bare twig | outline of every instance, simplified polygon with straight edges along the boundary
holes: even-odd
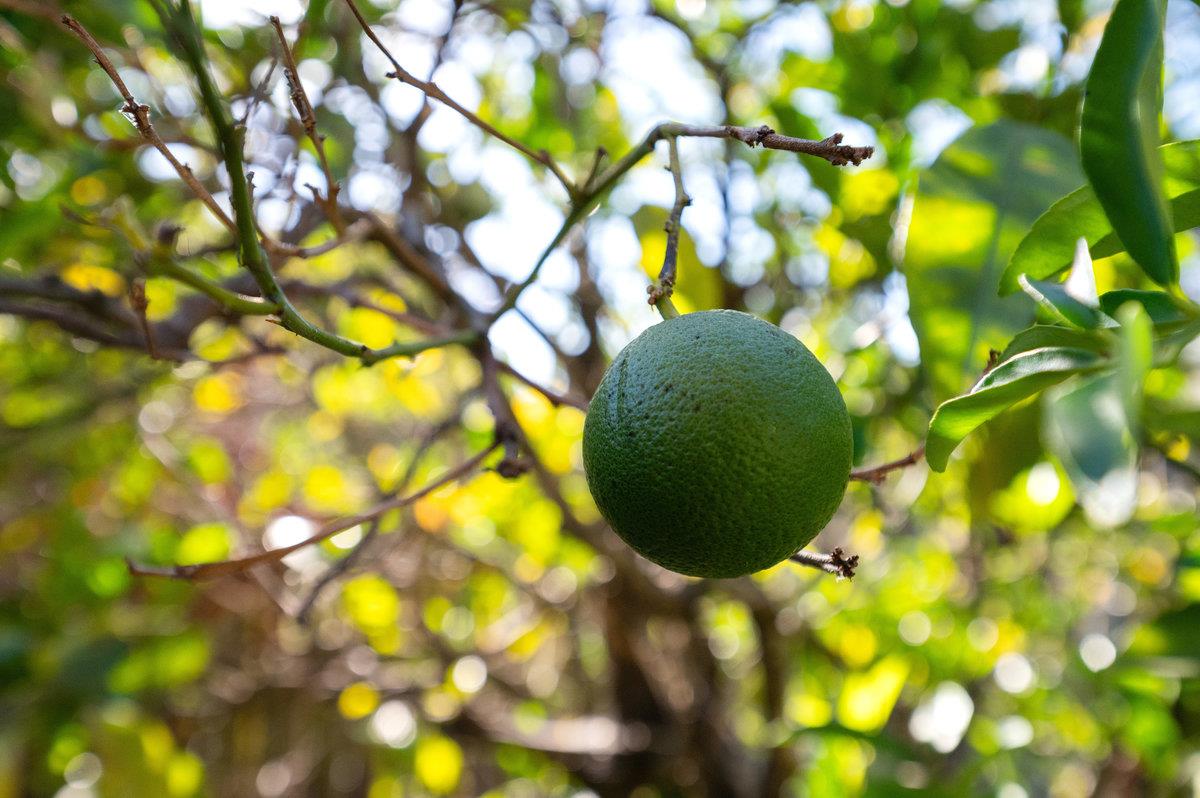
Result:
[[[873,146],[855,147],[841,144],[842,134],[838,133],[819,141],[782,136],[766,126],[754,128],[731,126],[697,126],[665,121],[651,129],[641,143],[634,147],[618,161],[589,183],[588,188],[574,196],[572,205],[557,233],[540,255],[529,275],[520,283],[512,286],[506,294],[504,301],[492,317],[493,322],[515,306],[522,292],[536,281],[544,264],[556,248],[563,242],[574,225],[579,222],[615,183],[653,150],[658,141],[677,137],[697,137],[720,138],[740,141],[748,145],[812,155],[823,158],[836,166],[851,164],[858,165],[874,153]]]
[[[152,359],[161,359],[157,351],[151,326],[147,317],[148,301],[145,291],[144,282],[136,278],[129,283],[129,299],[142,331],[148,353]]]
[[[730,138],[738,140],[751,147],[758,146],[770,149],[807,154],[825,159],[835,166],[851,164],[857,166],[874,154],[874,148],[870,146],[858,146],[842,145],[843,134],[835,133],[824,139],[817,141],[780,135],[767,125],[754,128],[725,125],[708,127],[700,126],[685,126],[680,135],[695,137]]]
[[[675,202],[665,224],[666,238],[663,266],[656,282],[647,287],[648,303],[656,306],[665,319],[678,317],[678,312],[671,301],[676,279],[679,240],[681,229],[681,218],[684,208],[691,204],[691,199],[684,188],[676,137],[669,137],[667,141],[669,154],[669,170],[672,174],[675,188]]]
[[[394,70],[386,75],[419,90],[427,96],[448,106],[484,132],[502,141],[525,155],[534,161],[547,167],[566,190],[569,196],[574,197],[577,193],[577,188],[546,150],[536,151],[502,132],[450,97],[432,81],[421,80],[404,69],[399,62],[373,31],[356,4],[354,0],[344,0],[364,32],[391,64]]]
[[[271,16],[270,20],[276,32],[284,60],[284,70],[290,91],[290,97],[307,136],[312,143],[326,180],[326,196],[322,198],[314,187],[314,198],[339,233],[343,231],[345,225],[337,205],[337,198],[341,187],[332,172],[325,150],[324,137],[317,133],[315,112],[301,81],[294,55],[287,41],[280,19],[276,16]]]
[[[501,371],[515,378],[542,395],[555,406],[570,406],[586,412],[588,408],[588,401],[568,393],[558,392],[548,388],[532,380],[508,364],[500,361],[498,364]]]
[[[476,343],[475,352],[483,371],[483,384],[485,399],[495,421],[495,438],[504,446],[504,457],[496,466],[497,473],[506,478],[515,478],[527,470],[528,464],[521,459],[521,446],[522,434],[521,429],[503,392],[498,379],[499,363],[491,350],[489,343],[486,338]]]
[[[363,536],[346,555],[333,564],[329,568],[312,587],[296,616],[301,623],[306,623],[311,612],[322,592],[343,575],[358,561],[380,531],[382,516],[374,518]],[[413,479],[422,460],[431,447],[458,422],[461,412],[461,403],[446,419],[428,431],[417,447],[403,475],[393,488],[385,493],[383,498],[392,498],[407,489]]]
[[[224,211],[205,187],[197,179],[189,166],[180,162],[152,126],[149,116],[149,106],[140,103],[135,99],[112,62],[92,35],[73,17],[63,14],[60,21],[80,39],[93,54],[97,63],[109,77],[125,102],[121,110],[130,117],[142,138],[154,147],[170,164],[182,180],[222,224],[232,232],[237,232],[236,224]]]
[[[188,580],[200,580],[241,573],[255,566],[277,562],[293,552],[320,542],[336,534],[364,523],[371,522],[388,512],[411,504],[443,486],[460,479],[471,473],[501,444],[497,441],[467,460],[454,467],[426,486],[406,496],[388,499],[356,516],[330,521],[309,537],[294,544],[240,558],[199,564],[158,567],[140,565],[131,561],[126,561],[131,574],[142,576],[155,576]]]
[[[924,446],[922,445],[906,456],[877,466],[851,470],[850,479],[875,484],[881,484],[889,473],[918,463],[924,455]]]
[[[246,171],[243,151],[245,128],[234,125],[211,71],[201,32],[192,11],[190,0],[180,0],[177,8],[162,7],[159,11],[164,25],[176,39],[198,83],[203,106],[217,134],[230,182],[230,192],[239,243],[239,262],[256,281],[264,298],[278,307],[278,319],[280,326],[308,340],[340,354],[357,358],[369,365],[388,358],[413,355],[424,350],[454,343],[469,343],[476,340],[479,334],[473,330],[416,342],[397,343],[381,349],[372,349],[361,343],[321,328],[304,317],[290,301],[277,279],[260,238],[252,207],[252,188]]]
[[[805,566],[815,568],[836,576],[840,579],[853,579],[859,560],[858,555],[846,555],[841,548],[837,547],[827,554],[805,550],[798,551],[789,558],[792,561]]]

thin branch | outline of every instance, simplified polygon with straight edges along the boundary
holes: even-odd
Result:
[[[255,566],[277,562],[293,552],[318,543],[334,535],[364,523],[371,522],[388,512],[411,504],[445,485],[463,478],[471,473],[501,444],[497,441],[419,490],[405,496],[385,500],[359,515],[330,521],[308,538],[290,545],[241,558],[189,565],[158,567],[140,565],[131,561],[126,561],[131,574],[142,576],[155,576],[187,580],[199,580],[241,573]]]
[[[658,141],[677,137],[695,137],[722,138],[740,141],[751,147],[758,146],[810,155],[823,158],[836,166],[851,164],[858,165],[873,154],[874,148],[869,146],[855,147],[841,144],[842,134],[838,133],[819,141],[782,136],[767,126],[753,128],[728,125],[716,126],[697,126],[665,121],[652,128],[641,142],[575,196],[571,208],[558,231],[539,257],[530,273],[522,282],[511,287],[499,309],[492,315],[492,322],[514,307],[520,296],[538,277],[542,267],[552,253],[565,239],[573,226],[580,221],[614,184],[654,149]]]
[[[362,537],[346,555],[331,565],[310,590],[295,617],[302,623],[306,623],[312,610],[323,591],[348,571],[362,556],[379,532],[382,520],[382,516],[374,518]],[[411,459],[404,473],[395,486],[384,494],[382,498],[392,498],[408,488],[426,454],[438,440],[455,426],[461,414],[461,404],[447,418],[427,432],[417,446]]]
[[[850,479],[878,485],[882,483],[890,472],[904,468],[918,463],[924,457],[924,446],[922,445],[906,456],[877,466],[851,470]]]
[[[859,555],[846,555],[841,548],[837,547],[827,554],[805,550],[798,551],[789,558],[793,562],[820,570],[836,576],[840,579],[853,579],[859,560]]]
[[[477,343],[476,354],[483,371],[483,385],[486,402],[495,422],[495,438],[504,446],[504,457],[496,466],[497,473],[506,478],[516,478],[527,470],[528,464],[521,459],[521,441],[524,436],[517,420],[503,392],[498,380],[499,364],[492,351],[489,343],[486,338]]]
[[[230,192],[239,241],[239,261],[254,278],[265,299],[277,305],[280,325],[291,332],[340,354],[360,358],[366,365],[397,356],[412,355],[429,348],[476,340],[478,333],[469,331],[442,338],[410,343],[398,343],[382,349],[375,349],[321,328],[308,321],[291,303],[277,280],[260,239],[252,207],[251,186],[245,170],[243,151],[245,128],[234,125],[214,80],[204,48],[203,38],[191,8],[190,0],[180,0],[178,9],[163,11],[163,25],[174,34],[199,85],[202,102],[217,134],[230,182]]]
[[[671,301],[677,273],[678,246],[681,229],[681,218],[684,208],[690,205],[692,200],[684,188],[676,137],[669,137],[667,141],[669,154],[669,170],[672,174],[675,188],[675,202],[665,224],[666,240],[663,265],[657,280],[647,288],[648,302],[656,307],[665,319],[675,318],[680,315]]]
[[[276,32],[283,56],[285,75],[289,85],[291,101],[297,112],[307,136],[312,143],[325,177],[327,186],[324,200],[313,188],[315,199],[325,212],[331,222],[340,233],[345,226],[337,205],[337,198],[341,187],[332,172],[324,147],[324,137],[317,133],[315,112],[301,81],[293,52],[287,41],[280,19],[276,16],[271,16],[270,20]]]
[[[680,126],[681,130],[676,134],[684,136],[735,139],[751,147],[761,146],[767,149],[786,151],[810,155],[824,159],[835,166],[853,165],[857,166],[874,154],[874,146],[852,146],[842,144],[843,134],[837,133],[818,141],[785,136],[777,133],[766,125],[755,128],[725,125],[721,126]]]
[[[170,164],[183,181],[219,221],[232,232],[237,232],[236,224],[224,211],[205,187],[197,179],[189,166],[180,162],[155,130],[150,121],[150,108],[136,100],[121,77],[118,71],[95,38],[75,19],[65,13],[59,20],[80,39],[93,54],[97,63],[108,76],[124,100],[121,111],[131,118],[141,137],[155,148]]]
[[[394,69],[386,75],[419,90],[427,96],[448,106],[484,132],[502,141],[528,157],[532,160],[547,167],[566,190],[569,196],[574,197],[577,193],[577,189],[546,150],[536,151],[505,134],[450,97],[432,81],[423,81],[405,70],[374,32],[362,14],[354,0],[344,0],[366,35],[389,61]]]
[[[157,351],[151,326],[147,317],[148,301],[143,280],[135,279],[129,283],[129,299],[136,316],[144,338],[147,352],[152,359],[161,359]]]
[[[542,395],[555,406],[569,406],[586,412],[588,408],[588,401],[568,393],[561,393],[548,388],[534,381],[518,371],[509,364],[502,362],[498,362],[500,370],[518,380]]]

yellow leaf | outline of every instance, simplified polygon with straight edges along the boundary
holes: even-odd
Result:
[[[864,732],[874,732],[883,727],[891,713],[909,673],[909,666],[906,660],[898,656],[889,656],[880,661],[868,671],[850,674],[846,677],[838,703],[837,713],[840,722],[848,728]]]
[[[225,415],[242,406],[242,400],[240,390],[240,380],[235,373],[227,372],[209,376],[199,380],[193,390],[193,397],[196,407],[202,411],[218,415]]]
[[[232,536],[228,527],[220,523],[209,523],[196,526],[186,532],[177,546],[175,560],[180,565],[208,562],[224,559],[230,554]]]
[[[436,794],[448,794],[458,786],[461,776],[464,758],[461,747],[454,741],[446,737],[438,735],[422,738],[417,744],[415,751],[415,771],[418,778],[430,791]]]
[[[110,296],[119,296],[123,294],[125,289],[125,280],[117,273],[104,267],[83,263],[76,263],[67,267],[62,271],[61,278],[65,283],[82,291],[98,291]]]
[[[360,719],[372,713],[378,707],[380,700],[379,693],[369,684],[365,682],[356,682],[343,689],[338,698],[338,709],[345,718],[352,720]]]

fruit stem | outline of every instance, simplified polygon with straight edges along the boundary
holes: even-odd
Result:
[[[670,299],[669,294],[664,293],[654,304],[664,319],[667,320],[680,317],[680,314]]]

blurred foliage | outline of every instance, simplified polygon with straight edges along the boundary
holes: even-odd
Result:
[[[230,236],[132,127],[110,82],[46,0],[0,0],[0,409],[0,796],[564,795],[1055,796],[1200,795],[1200,399],[1193,309],[1200,268],[1194,233],[1174,236],[1183,287],[1163,294],[1110,234],[1113,201],[1086,190],[1076,142],[1084,83],[1110,11],[1105,2],[850,0],[798,5],[761,0],[463,2],[359,0],[364,14],[402,61],[503,131],[583,177],[603,146],[611,163],[666,115],[695,124],[769,125],[786,134],[878,146],[860,169],[708,139],[679,142],[692,206],[684,213],[677,300],[680,308],[741,307],[796,333],[832,371],[853,415],[857,464],[884,463],[919,446],[935,407],[971,386],[998,349],[1009,377],[1034,350],[1056,347],[1110,359],[1031,402],[1034,391],[983,396],[990,415],[933,474],[921,463],[876,486],[856,482],[817,545],[862,556],[852,583],[786,564],[743,580],[700,582],[665,573],[636,558],[605,528],[588,493],[579,451],[584,412],[554,396],[589,397],[618,348],[655,319],[643,289],[661,261],[672,191],[661,152],[637,166],[548,262],[541,277],[490,333],[497,358],[552,390],[550,398],[505,370],[496,383],[521,430],[529,472],[511,481],[489,469],[247,574],[199,583],[131,575],[125,560],[163,567],[205,562],[297,542],[326,520],[430,483],[493,441],[495,405],[477,350],[452,345],[363,367],[256,317],[232,315],[177,279],[150,273],[129,231],[179,226],[173,256],[202,278],[253,295]],[[203,1],[209,58],[245,134],[261,229],[286,244],[316,246],[337,235],[305,184],[327,191],[315,152],[292,108],[267,10],[283,15],[348,220],[377,212],[407,255],[373,234],[314,257],[279,257],[274,267],[307,317],[376,348],[462,323],[463,310],[412,269],[429,262],[469,308],[494,311],[509,280],[522,280],[564,216],[564,191],[543,169],[395,81],[341,0],[229,3]],[[189,74],[149,2],[63,3],[102,42],[164,139],[224,207],[228,180]],[[1164,165],[1176,230],[1195,213],[1197,148],[1149,146]],[[1200,11],[1182,2],[1167,15],[1167,60],[1200,47]],[[1098,302],[1080,312],[1060,283],[1082,235]],[[127,297],[142,282],[156,345],[178,359],[151,359]],[[1014,252],[1038,266],[1005,274]]]

